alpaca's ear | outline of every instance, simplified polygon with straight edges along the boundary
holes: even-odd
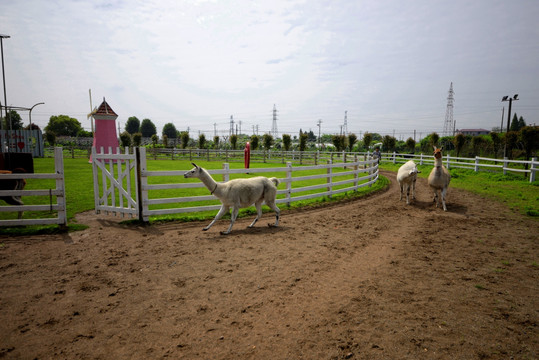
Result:
[[[440,149],[440,151],[443,151],[443,145]]]
[[[192,161],[192,165],[197,168],[199,167],[194,163]]]
[[[434,152],[435,151],[437,150],[436,146],[433,145]]]

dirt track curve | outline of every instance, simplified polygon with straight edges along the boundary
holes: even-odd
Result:
[[[302,211],[283,211],[280,228],[269,228],[265,224],[274,221],[273,213],[265,214],[254,229],[246,229],[252,218],[237,221],[230,236],[219,235],[229,224],[224,218],[206,232],[200,231],[207,223],[173,223],[144,227],[126,227],[115,218],[91,213],[81,214],[77,221],[91,225],[88,230],[64,235],[6,238],[0,239],[0,359],[441,359],[539,359],[539,291],[538,244],[539,222],[508,210],[503,205],[454,188],[449,189],[447,213],[435,208],[424,178],[418,180],[417,199],[411,206],[400,201],[394,173],[382,172],[392,181],[389,190],[363,199]]]

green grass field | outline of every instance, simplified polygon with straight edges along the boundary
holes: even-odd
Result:
[[[489,198],[503,202],[509,207],[526,215],[535,217],[539,217],[539,182],[530,183],[521,175],[503,175],[498,173],[480,172],[476,173],[470,170],[451,169],[452,178],[451,186],[465,189]],[[66,178],[66,195],[69,230],[85,228],[73,222],[75,214],[94,209],[92,166],[83,158],[65,158],[64,163]],[[330,201],[336,201],[344,198],[361,196],[382,189],[388,185],[388,180],[384,177],[380,177],[379,181],[371,187],[362,188],[357,192],[349,192],[333,196],[331,199],[324,197],[305,201],[293,202],[291,208],[303,207]],[[215,217],[216,211],[157,216],[151,218],[151,222],[204,220]],[[171,170],[190,170],[192,166],[189,161],[147,160],[148,171]],[[184,196],[208,195],[208,191],[204,188],[179,190],[150,190],[150,198],[160,198]],[[58,231],[58,227],[53,225],[46,226],[6,227],[0,228],[0,234],[29,234],[53,232]],[[54,158],[35,158],[34,163],[35,173],[50,173],[54,171]],[[55,187],[53,180],[29,179],[26,189],[46,189]],[[171,177],[150,177],[150,184],[173,182],[198,182],[198,179],[185,179],[181,176],[171,181]],[[25,204],[48,204],[50,200],[46,197],[24,197]],[[210,169],[221,169],[222,162],[208,162],[198,161],[197,165]],[[51,217],[51,214],[41,212],[25,212],[25,218]],[[251,168],[283,167],[283,164],[252,163]],[[381,168],[397,172],[400,164],[383,163]],[[422,177],[427,177],[432,166],[419,166]],[[275,171],[262,174],[269,177],[274,176],[281,178],[285,176],[284,172]],[[317,182],[293,182],[295,188],[310,185]],[[1,213],[1,219],[16,218],[16,213]],[[240,216],[253,214],[255,209],[241,209]],[[294,172],[294,176],[302,176],[315,173],[317,171],[303,171],[299,173]],[[196,203],[198,205],[220,204],[217,200]],[[242,163],[230,163],[230,168],[242,168]],[[181,204],[172,204],[173,207],[186,206]],[[289,208],[281,203],[280,208]],[[326,180],[320,179],[318,184]],[[164,207],[157,205],[152,208]],[[194,206],[191,202],[188,206]]]

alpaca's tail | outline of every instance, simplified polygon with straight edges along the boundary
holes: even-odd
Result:
[[[280,183],[279,179],[275,177],[273,177],[268,180],[270,180],[276,185],[274,186],[278,186]]]

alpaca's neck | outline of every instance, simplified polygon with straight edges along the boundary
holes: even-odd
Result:
[[[213,193],[215,190],[217,184],[215,181],[205,169],[202,169],[201,174],[200,172],[199,178],[208,189]]]
[[[443,158],[435,158],[435,162],[434,163],[435,167],[440,168],[443,166],[442,159]]]

